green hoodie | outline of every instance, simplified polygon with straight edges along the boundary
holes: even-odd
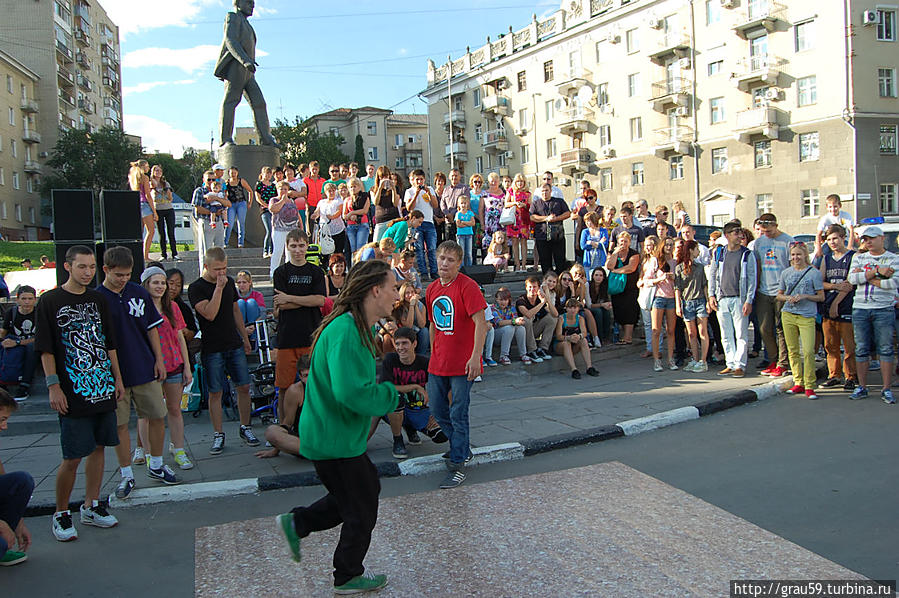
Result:
[[[409,225],[407,220],[402,220],[389,227],[385,232],[382,238],[384,237],[388,237],[393,239],[395,243],[395,253],[402,251],[405,246],[408,236]]]
[[[382,416],[396,409],[399,395],[391,382],[376,383],[376,365],[374,357],[363,344],[351,313],[345,313],[334,320],[326,327],[317,340],[313,354],[299,422],[300,453],[309,460],[323,460],[356,457],[365,453],[367,448],[367,438],[373,416]]]

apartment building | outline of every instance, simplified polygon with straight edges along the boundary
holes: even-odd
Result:
[[[525,173],[533,185],[542,171],[551,170],[571,200],[582,178],[599,191],[600,203],[619,205],[624,200],[647,199],[651,205],[682,200],[695,221],[719,225],[736,216],[750,223],[760,212],[775,211],[785,231],[809,234],[825,209],[824,198],[834,192],[843,198],[844,208],[861,218],[880,215],[899,220],[897,130],[899,124],[897,7],[852,0],[830,3],[796,0],[781,4],[768,0],[569,0],[543,20],[533,17],[530,23],[439,67],[428,60],[427,87],[421,94],[429,103],[429,128],[433,170],[459,167],[465,172]]]
[[[392,114],[387,118],[388,147],[387,158],[384,162],[391,170],[399,172],[406,181],[413,170],[421,168],[428,168],[429,154],[427,140],[428,118],[425,114]]]
[[[0,232],[6,240],[35,240],[49,238],[49,231],[41,228],[39,181],[41,167],[36,159],[40,152],[42,138],[35,125],[41,106],[35,99],[36,88],[40,78],[36,73],[4,51],[0,49],[0,86],[0,110],[3,114],[0,118]]]

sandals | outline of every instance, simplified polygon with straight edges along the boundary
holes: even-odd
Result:
[[[631,341],[625,340],[620,340],[615,343],[615,344],[620,345],[630,345],[631,343]]]

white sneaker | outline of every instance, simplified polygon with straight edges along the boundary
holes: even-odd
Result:
[[[64,542],[75,540],[79,537],[72,520],[70,511],[66,511],[56,514],[52,518],[52,532],[57,541]]]
[[[695,363],[692,371],[696,373],[702,373],[708,371],[708,364],[704,361],[700,361]]]
[[[103,528],[110,528],[117,525],[118,521],[113,515],[109,514],[104,505],[100,504],[95,507],[86,508],[84,504],[81,505],[80,512],[81,523],[87,525]]]
[[[688,372],[696,372],[695,368],[698,364],[697,362],[691,359],[689,363],[685,366],[683,367],[683,371]]]
[[[481,376],[479,374],[474,380],[475,383],[481,382],[483,381]]]
[[[654,364],[653,368],[655,372],[660,372],[664,370],[661,360],[657,359],[655,361],[654,359]]]
[[[145,463],[146,459],[144,451],[142,447],[139,446],[135,448],[132,459],[132,465],[141,465]]]

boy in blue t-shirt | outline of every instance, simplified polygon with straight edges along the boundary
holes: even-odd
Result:
[[[475,221],[475,216],[470,206],[470,198],[464,195],[459,197],[458,202],[458,209],[455,215],[456,233],[457,239],[463,250],[463,266],[471,266],[473,257],[473,240]]]

